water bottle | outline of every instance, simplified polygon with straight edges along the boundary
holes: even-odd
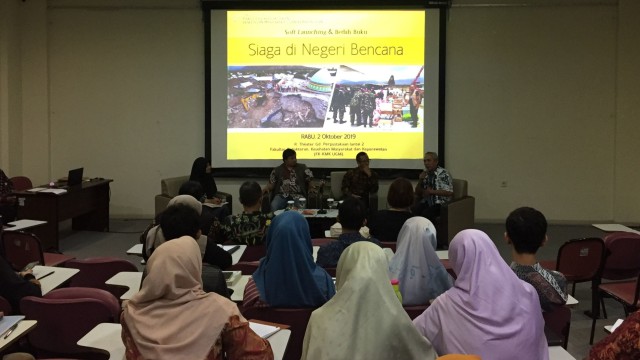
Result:
[[[392,278],[391,283],[396,294],[396,295],[401,303],[402,303],[402,295],[399,288],[399,280],[397,279],[393,279]]]
[[[287,205],[286,210],[293,210],[294,206],[294,202],[293,200],[289,200],[288,202],[287,200]]]

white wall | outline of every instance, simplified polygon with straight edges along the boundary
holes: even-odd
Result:
[[[456,1],[448,21],[446,152],[447,166],[454,176],[469,179],[470,193],[476,197],[476,217],[483,221],[501,221],[512,208],[525,204],[540,208],[552,222],[620,221],[640,224],[640,175],[635,157],[638,152],[636,122],[640,100],[639,73],[640,46],[638,42],[640,6],[633,0],[607,1],[578,0],[570,1],[531,0],[526,3],[540,6],[481,6],[488,1]],[[16,16],[17,24],[0,27],[0,49],[14,49],[7,55],[0,52],[0,130],[10,127],[23,136],[11,147],[0,133],[0,166],[11,174],[25,173],[39,183],[64,175],[69,168],[83,164],[87,175],[113,178],[111,208],[113,217],[149,217],[153,212],[153,197],[159,190],[159,179],[188,173],[192,160],[203,151],[204,91],[203,28],[198,0],[176,0],[94,1],[68,0],[3,1],[0,10]],[[241,179],[219,179],[220,189],[236,195]],[[385,201],[387,182],[381,188],[381,206]],[[5,78],[18,72],[21,77]]]

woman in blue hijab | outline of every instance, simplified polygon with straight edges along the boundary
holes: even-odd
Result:
[[[312,253],[313,251],[308,223],[302,215],[294,211],[287,211],[275,217],[269,228],[266,240],[267,252],[265,257],[260,260],[260,264],[245,288],[243,307],[259,306],[268,307],[300,308],[319,307],[331,298],[335,293],[335,287],[332,279],[325,270],[315,264]]]

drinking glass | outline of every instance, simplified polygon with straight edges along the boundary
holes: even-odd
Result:
[[[330,209],[334,209],[335,205],[335,202],[333,198],[328,198],[327,200],[327,204],[329,208]]]
[[[299,198],[298,201],[298,207],[300,210],[304,210],[306,207],[306,198]]]

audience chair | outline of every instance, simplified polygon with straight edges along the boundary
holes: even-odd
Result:
[[[23,176],[17,176],[10,178],[10,180],[14,189],[14,191],[24,191],[30,189],[34,188],[33,187],[31,180],[27,177]]]
[[[424,304],[426,305],[419,305],[403,306],[404,309],[407,314],[410,318],[412,320],[413,320],[424,312],[429,306],[429,304]]]
[[[291,334],[283,359],[284,360],[298,360],[301,358],[303,341],[309,319],[315,308],[301,308],[295,309],[251,307],[243,310],[242,313],[245,318],[249,320],[253,319],[283,324],[290,326]]]
[[[381,241],[381,247],[384,248],[390,248],[395,254],[397,246],[397,242],[385,242]]]
[[[46,253],[42,251],[41,242],[34,234],[22,231],[2,231],[1,247],[6,259],[11,264],[14,269],[19,270],[23,269],[26,265],[37,260],[41,265],[50,266],[62,266],[68,261],[74,259],[74,257],[55,253]]]
[[[615,282],[603,283],[598,286],[598,295],[601,300],[605,296],[610,297],[622,304],[625,312],[625,316],[628,316],[630,312],[634,311],[640,308],[640,274],[637,278],[631,281]],[[590,344],[592,344],[595,330],[596,321],[597,317],[595,315],[592,319],[592,324],[590,338]]]
[[[313,239],[312,240],[312,246],[322,246],[333,242],[337,240],[333,238],[315,238]]]
[[[263,244],[257,245],[247,246],[245,250],[239,260],[241,262],[249,262],[258,261],[266,255],[266,246],[263,242]]]
[[[543,312],[543,317],[545,322],[545,326],[561,336],[563,339],[562,343],[562,347],[566,349],[567,347],[569,335],[571,320],[571,309],[565,305],[555,306],[552,311]]]
[[[11,315],[12,313],[12,307],[10,303],[4,297],[0,296],[0,311],[4,313],[4,315]]]
[[[576,239],[566,242],[559,248],[556,261],[541,261],[542,266],[548,269],[558,271],[564,275],[568,282],[573,282],[571,295],[575,295],[575,289],[576,283],[583,282],[592,281],[598,277],[605,257],[605,246],[603,240],[599,238],[584,238],[582,239]]]
[[[90,288],[64,288],[51,291],[42,298],[30,296],[23,298],[20,303],[21,310],[28,320],[37,320],[37,325],[27,336],[29,343],[37,352],[38,357],[62,357],[90,359],[107,359],[108,355],[77,345],[77,341],[100,323],[111,322],[117,323],[119,319],[120,307],[117,299],[111,294],[103,290]]]
[[[637,297],[635,304],[633,301],[633,286],[636,281],[636,277],[640,276],[640,234],[625,232],[615,232],[603,238],[606,250],[606,257],[602,269],[600,279],[594,285],[592,289],[593,295],[592,314],[592,329],[590,339],[590,344],[592,344],[595,327],[595,322],[599,317],[601,305],[602,307],[604,318],[607,318],[606,309],[604,302],[604,297],[612,297],[623,304],[626,313],[631,308],[637,306]],[[608,280],[613,281],[602,284],[600,280]]]
[[[66,267],[80,270],[81,271],[70,279],[69,287],[80,287],[101,289],[109,292],[118,299],[127,291],[127,287],[104,284],[108,279],[121,272],[138,272],[137,267],[129,261],[115,257],[95,257],[76,260],[71,260],[66,263]]]

